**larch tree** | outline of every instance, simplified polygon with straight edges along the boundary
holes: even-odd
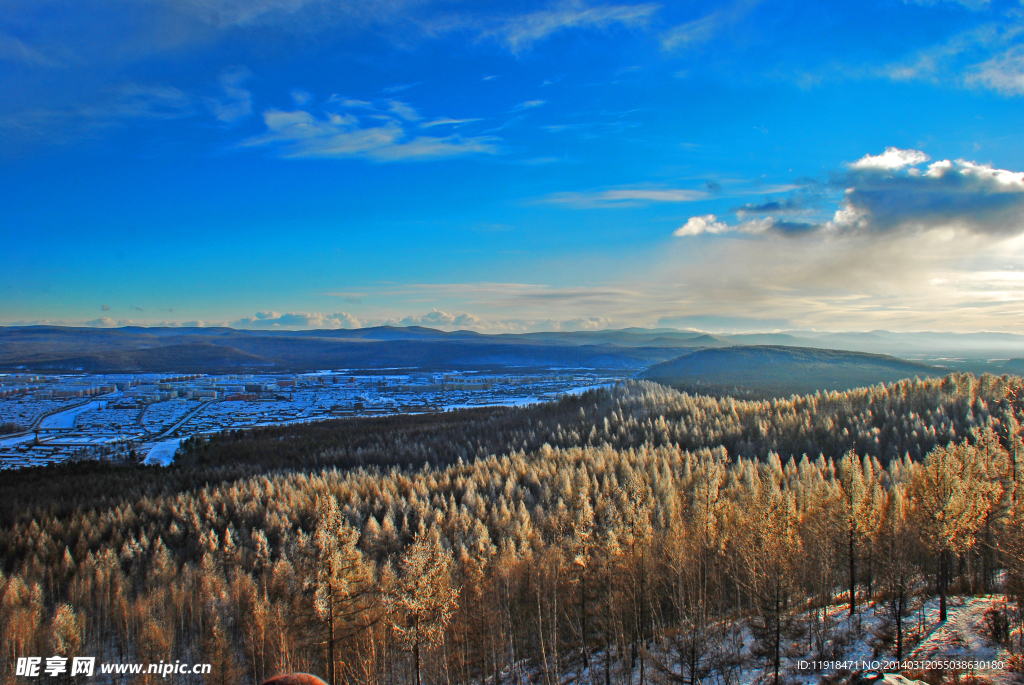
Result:
[[[937,560],[936,582],[940,600],[940,621],[945,621],[947,616],[947,596],[951,563],[950,554],[959,554],[972,545],[976,534],[989,509],[993,488],[999,485],[980,480],[978,470],[978,450],[966,441],[937,448],[928,454],[924,464],[914,475],[910,488],[915,504],[916,520],[925,543]]]
[[[895,629],[895,654],[897,661],[902,660],[905,633],[904,621],[911,613],[913,600],[920,587],[917,559],[917,537],[913,528],[912,500],[907,496],[904,484],[895,484],[888,493],[880,529],[881,577],[884,604],[888,618],[892,621]]]
[[[768,464],[762,464],[752,473],[753,479],[747,524],[748,528],[743,551],[747,568],[747,587],[754,605],[755,617],[752,627],[758,642],[758,651],[768,658],[766,671],[770,672],[773,684],[779,685],[781,676],[782,643],[786,629],[786,610],[793,587],[793,562],[799,550],[799,540],[796,536],[797,513],[793,493],[782,488],[779,481],[780,468],[777,455],[771,455]]]
[[[856,605],[857,571],[858,546],[863,537],[873,532],[881,503],[880,492],[877,480],[874,476],[871,462],[865,457],[863,461],[851,450],[844,455],[839,465],[839,480],[842,490],[842,511],[845,521],[845,530],[849,569],[850,616],[855,615]]]
[[[337,646],[340,641],[350,639],[368,628],[373,584],[372,574],[358,547],[359,532],[340,516],[336,499],[330,495],[319,495],[316,504],[317,523],[314,536],[316,555],[316,575],[314,609],[320,621],[326,623],[327,635],[328,674],[331,685],[337,685]]]
[[[443,547],[436,532],[424,534],[418,534],[402,556],[399,565],[399,573],[393,588],[385,595],[385,603],[393,629],[402,645],[413,654],[415,681],[416,685],[421,683],[421,658],[422,650],[438,645],[443,641],[446,629],[457,606],[459,590],[451,585],[452,553]]]

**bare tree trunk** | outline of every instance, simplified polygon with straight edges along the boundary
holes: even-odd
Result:
[[[584,570],[580,577],[580,602],[581,624],[581,649],[584,668],[590,669],[589,658],[587,648],[587,621],[586,598],[586,579]]]
[[[536,590],[537,606],[538,628],[538,634],[540,641],[541,654],[544,667],[545,681],[550,684],[550,674],[545,644],[540,595],[539,584]]]
[[[421,685],[420,658],[420,635],[418,629],[418,618],[414,619],[415,640],[413,645],[415,674],[415,685]]]
[[[904,579],[901,573],[899,583],[900,583],[896,601],[896,610],[895,615],[897,636],[896,641],[896,652],[897,662],[902,661],[902,612],[904,609],[904,589],[903,587]]]
[[[329,657],[329,680],[331,685],[337,685],[335,667],[335,660],[334,645],[335,641],[334,632],[334,611],[333,588],[330,588],[328,593],[329,595],[329,615],[328,619],[329,625],[328,655]]]
[[[948,564],[945,550],[939,553],[938,587],[940,598],[940,622],[945,622],[947,617],[947,605],[946,598],[948,574]]]
[[[774,677],[773,681],[774,685],[779,685],[780,647],[781,649],[781,615],[780,598],[781,590],[778,579],[776,579],[775,586],[774,611],[775,630],[774,631]]]
[[[642,644],[644,640],[645,616],[646,579],[645,558],[645,550],[641,546],[640,567],[640,595],[638,635],[638,639],[641,643],[640,658],[640,674],[639,685],[644,685],[645,681],[645,662],[643,654]]]
[[[850,606],[850,616],[852,617],[855,612],[856,598],[855,594],[856,584],[855,567],[854,544],[854,531],[852,523],[849,530],[849,558]]]

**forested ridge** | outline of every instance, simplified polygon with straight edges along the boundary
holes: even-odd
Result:
[[[756,402],[685,395],[652,383],[637,382],[533,407],[230,432],[188,443],[178,465],[166,470],[86,467],[16,474],[1,487],[0,676],[9,682],[18,656],[102,655],[114,660],[211,662],[210,682],[252,682],[281,671],[308,670],[337,683],[514,681],[529,676],[553,684],[582,669],[593,682],[735,682],[744,669],[758,668],[769,680],[785,679],[788,644],[810,646],[821,659],[842,658],[845,639],[827,605],[881,606],[892,629],[877,638],[879,654],[902,655],[921,638],[909,616],[926,596],[988,591],[1002,570],[1010,597],[1019,597],[1024,570],[1017,465],[1022,454],[1018,378],[954,375],[850,391]],[[752,631],[757,649],[743,652],[742,631]]]

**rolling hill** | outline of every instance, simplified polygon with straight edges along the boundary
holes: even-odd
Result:
[[[782,395],[813,392],[819,390],[843,390],[915,377],[943,376],[948,370],[882,355],[800,347],[764,345],[698,350],[652,366],[641,374],[642,378],[685,389],[714,394],[734,394],[754,396]]]
[[[1015,358],[1007,361],[1002,367],[1003,372],[1013,374],[1020,375],[1024,374],[1024,358]]]

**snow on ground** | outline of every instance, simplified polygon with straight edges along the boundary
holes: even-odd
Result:
[[[949,599],[947,620],[944,625],[938,622],[939,610],[938,601],[930,602],[926,607],[927,624],[935,626],[925,639],[913,652],[910,658],[919,660],[954,657],[985,660],[998,659],[999,649],[984,637],[984,614],[1002,601],[1002,596],[985,596],[964,598],[954,597]]]
[[[932,598],[922,604],[905,621],[904,661],[931,662],[952,660],[1002,663],[1003,668],[980,669],[955,675],[948,671],[943,682],[1000,685],[1022,685],[1024,676],[1006,670],[1007,649],[988,640],[985,624],[985,611],[1003,606],[1006,598],[1000,594],[975,597],[949,597],[946,623],[939,623],[939,599]],[[831,654],[829,658],[851,665],[850,671],[884,668],[895,660],[895,646],[886,644],[878,638],[886,631],[884,607],[871,605],[860,606],[854,617],[849,617],[849,604],[830,606],[826,612],[817,611],[818,621],[828,620],[832,627],[828,644]],[[783,646],[781,680],[789,685],[809,685],[825,682],[845,683],[844,670],[833,668],[815,670],[810,663],[817,659],[810,611],[796,617]],[[557,677],[546,677],[539,664],[521,662],[511,671],[502,672],[501,685],[604,684],[603,652],[590,653],[591,668],[583,668],[579,655],[563,666]],[[727,681],[716,672],[703,681],[709,685],[765,685],[772,682],[772,673],[766,670],[764,658],[755,658],[753,635],[746,622],[739,622],[735,635],[738,640],[734,652],[741,655],[742,662]],[[648,662],[645,680],[653,685],[672,682],[690,682],[680,678],[678,655],[666,645],[650,644],[648,648],[649,656],[672,670],[673,676],[662,673]],[[611,683],[639,683],[639,665],[631,677],[613,666]],[[887,685],[906,685],[911,682],[892,675],[886,679]],[[923,670],[903,671],[904,676],[922,678]],[[965,681],[963,675],[973,675],[977,680]],[[919,635],[920,642],[912,644]]]
[[[75,423],[79,415],[88,411],[103,408],[107,405],[105,401],[95,401],[87,404],[77,406],[61,412],[53,414],[43,419],[40,423],[39,429],[71,429],[75,428]]]
[[[28,442],[32,442],[36,437],[34,433],[30,433],[14,437],[0,438],[0,448],[10,448]]]
[[[169,466],[172,462],[175,454],[183,438],[173,438],[155,444],[149,451],[144,461],[145,464],[159,464],[165,466]]]

